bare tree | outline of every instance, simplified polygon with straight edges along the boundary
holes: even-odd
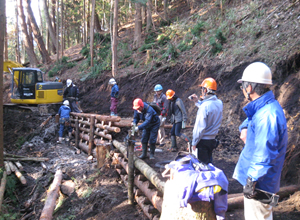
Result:
[[[90,49],[91,63],[92,68],[94,65],[93,59],[94,55],[94,28],[95,12],[95,0],[92,0],[92,13],[91,18],[90,35]]]
[[[164,0],[164,16],[165,20],[168,20],[168,0]]]
[[[47,28],[49,32],[51,40],[53,46],[54,46],[55,48],[56,40],[55,32],[51,23],[49,12],[49,11],[46,0],[42,0],[44,12],[45,17],[47,24]]]
[[[56,15],[57,17],[56,22],[57,20],[56,25],[56,49],[57,59],[56,59],[58,62],[59,58],[59,0],[56,0]]]
[[[51,9],[51,16],[52,26],[54,31],[55,37],[55,43],[52,44],[52,50],[55,55],[56,52],[57,40],[56,31],[57,31],[56,24],[56,0],[51,0],[52,4]]]
[[[150,29],[153,21],[152,20],[152,4],[151,0],[148,0],[147,3],[147,18],[146,31],[147,33]],[[155,29],[154,25],[153,28]]]
[[[141,39],[142,25],[141,8],[141,3],[135,3],[136,12],[135,17],[135,30],[134,41],[134,45],[137,49],[138,48],[141,46]]]
[[[4,39],[5,35],[4,31],[0,31],[0,97],[3,97],[3,61],[4,43]],[[3,140],[4,136],[3,129],[3,98],[1,98],[0,101],[0,167],[2,167],[4,166],[3,157]],[[6,18],[5,13],[5,0],[0,0],[0,30],[4,30],[6,25],[5,22]]]
[[[87,43],[87,38],[86,31],[87,33],[86,18],[86,5],[85,0],[83,0],[83,42],[85,47]]]
[[[16,21],[15,26],[15,50],[16,62],[20,63],[21,62],[20,55],[20,50],[19,35],[18,19],[18,13],[17,0],[15,2],[15,8]]]
[[[4,33],[5,31],[4,46],[4,60],[8,60],[8,40],[7,29],[6,14],[6,10],[4,10],[5,15],[5,19],[4,24],[5,22],[5,27],[4,31],[5,29]]]
[[[61,0],[61,23],[60,27],[61,31],[61,42],[60,40],[61,44],[60,44],[61,46],[61,55],[63,58],[64,54],[64,4],[63,0]]]
[[[101,26],[98,14],[97,13],[96,11],[95,13],[95,20],[94,18],[95,24],[95,28],[96,32],[100,32],[101,30]]]
[[[117,40],[118,32],[118,0],[115,0],[114,9],[114,15],[113,24],[114,22],[113,29],[113,34],[112,51],[112,74],[114,78],[117,74],[118,62],[117,56],[117,52],[118,38]]]
[[[32,28],[35,39],[35,40],[40,51],[44,62],[46,63],[50,63],[51,61],[51,59],[47,50],[46,49],[43,39],[40,32],[39,28],[37,24],[32,10],[30,4],[31,4],[31,0],[25,0],[25,7],[27,10],[28,17],[30,24],[29,24],[31,27]]]
[[[23,34],[25,38],[24,43],[25,48],[29,58],[31,66],[36,67],[39,62],[38,61],[34,52],[34,48],[33,47],[31,43],[30,45],[30,38],[27,29],[27,27],[25,19],[25,15],[24,14],[22,0],[17,0],[18,6],[18,10],[21,26]]]

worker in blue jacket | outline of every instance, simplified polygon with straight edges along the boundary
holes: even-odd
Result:
[[[60,126],[59,133],[59,141],[56,142],[58,143],[62,143],[63,138],[63,134],[65,126],[67,127],[68,131],[69,138],[71,137],[72,133],[72,127],[70,126],[70,122],[69,120],[70,116],[71,108],[69,107],[70,105],[68,100],[66,100],[62,103],[64,104],[59,108],[58,114],[60,117],[59,122]]]
[[[110,108],[111,114],[109,115],[113,116],[117,116],[117,109],[119,94],[119,89],[117,84],[114,78],[112,78],[109,80],[109,84],[111,87],[111,104]]]
[[[233,175],[233,178],[239,181],[244,187],[243,191],[244,195],[244,214],[246,220],[261,219],[273,219],[272,214],[272,206],[275,206],[277,202],[275,194],[279,191],[281,173],[285,157],[288,139],[286,120],[282,107],[275,98],[273,93],[269,88],[272,83],[272,76],[270,68],[265,64],[260,62],[256,62],[251,64],[244,70],[242,78],[237,82],[242,83],[241,88],[245,97],[250,101],[243,109],[247,116],[246,120],[239,127],[241,134],[240,138],[244,141],[245,145],[241,153]]]
[[[136,127],[136,131],[141,130],[143,130],[141,142],[142,142],[142,155],[138,158],[142,159],[145,159],[147,155],[147,148],[148,142],[149,140],[150,148],[150,159],[154,159],[155,146],[157,138],[159,126],[160,126],[160,121],[159,116],[156,112],[151,106],[144,102],[139,98],[138,98],[134,100],[133,104],[134,114],[134,118],[133,122],[136,126],[140,120],[144,121],[142,124]]]

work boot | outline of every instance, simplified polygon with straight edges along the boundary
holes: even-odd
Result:
[[[142,153],[139,157],[139,159],[145,159],[147,155],[147,144],[142,143]]]
[[[63,140],[63,138],[61,137],[58,138],[60,139],[56,142],[59,144],[61,144]]]
[[[176,136],[171,136],[171,150],[172,152],[176,152],[178,149],[177,150]]]
[[[155,159],[154,156],[155,149],[155,147],[156,149],[155,144],[150,144],[150,155],[149,159],[151,160]]]

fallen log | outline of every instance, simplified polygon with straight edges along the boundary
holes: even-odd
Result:
[[[56,204],[56,199],[58,198],[60,187],[59,189],[62,179],[62,171],[57,169],[53,182],[50,187],[47,194],[47,199],[45,203],[44,207],[41,214],[40,220],[48,220],[52,219],[52,215]]]
[[[3,173],[3,176],[1,180],[0,191],[0,212],[1,210],[3,199],[3,197],[5,190],[7,176],[7,172],[5,170]]]
[[[25,184],[27,183],[25,178],[17,168],[12,162],[8,162],[9,165],[11,170],[12,170],[19,179],[23,185],[27,185]]]
[[[25,156],[17,155],[10,154],[6,153],[4,153],[4,156],[15,158],[25,158]]]
[[[40,126],[41,128],[45,126],[50,120],[52,117],[53,116],[49,116]]]
[[[143,175],[149,180],[150,180],[153,185],[155,185],[156,188],[163,193],[164,191],[165,182],[161,180],[158,173],[154,170],[146,163],[143,160],[139,159],[134,155],[134,164],[136,168],[140,170]],[[125,157],[127,154],[127,152],[126,147],[119,142],[115,140],[114,139],[113,144],[114,146],[122,152]]]
[[[244,208],[244,198],[243,193],[239,193],[237,194],[229,194],[228,197],[228,210],[236,209],[240,209]],[[280,200],[294,193],[295,192],[300,190],[300,185],[291,185],[289,186],[281,187],[278,193],[276,194],[280,196]]]
[[[4,161],[5,171],[6,169],[7,175],[10,175],[11,174],[11,170],[9,165],[7,161]]]
[[[17,161],[15,163],[19,170],[22,171],[23,171],[24,168],[23,167],[21,163]]]
[[[9,165],[11,171],[14,172],[16,171],[16,166],[10,161],[8,161],[8,165]]]
[[[131,126],[132,122],[132,119],[122,119],[121,121],[117,122],[112,122],[112,125],[119,127],[131,127],[132,125]],[[164,128],[172,128],[173,125],[171,124],[166,124],[165,123]],[[186,125],[186,128],[192,128],[195,126],[190,125]],[[143,123],[138,123],[138,125],[140,125]]]
[[[42,158],[44,157],[36,158],[31,157],[23,158],[16,158],[4,157],[4,160],[7,161],[33,161],[42,162],[47,161],[50,159],[48,158]]]

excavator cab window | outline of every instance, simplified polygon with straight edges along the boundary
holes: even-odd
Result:
[[[37,71],[37,82],[43,82],[43,73],[41,71]]]
[[[23,99],[35,99],[35,86],[37,79],[37,71],[33,70],[23,70],[19,71],[19,84],[18,89],[20,94],[20,98]]]

